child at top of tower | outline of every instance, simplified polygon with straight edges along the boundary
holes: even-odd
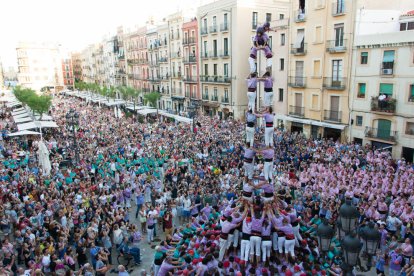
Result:
[[[257,55],[257,50],[264,50],[264,51],[266,58],[266,71],[269,72],[271,71],[272,61],[273,54],[268,44],[269,38],[265,32],[265,28],[261,27],[258,27],[256,33],[256,34],[253,40],[254,45],[251,49],[249,59],[250,71],[251,73],[256,72],[256,66],[255,62]]]

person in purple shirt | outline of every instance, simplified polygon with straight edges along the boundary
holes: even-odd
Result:
[[[226,220],[224,220],[221,224],[220,244],[219,247],[220,247],[219,256],[219,261],[222,261],[226,252],[229,235],[231,229],[236,228],[241,220],[236,223],[233,222],[233,218],[232,216],[228,216]]]
[[[269,261],[271,248],[272,247],[271,232],[272,224],[270,223],[269,222],[267,218],[266,217],[263,223],[261,234],[262,236],[262,246],[261,244],[262,252],[262,262]]]
[[[157,276],[164,276],[169,275],[169,273],[172,269],[179,268],[182,266],[180,262],[176,262],[172,260],[173,259],[169,257],[164,260],[159,269],[158,274]]]
[[[261,231],[262,233],[262,227],[265,216],[265,212],[264,212],[259,209],[255,211],[253,205],[250,205],[250,209],[252,216],[251,228],[250,245],[250,256],[252,264],[253,262],[253,257],[255,254],[256,258],[256,262],[259,263],[260,261],[261,246],[262,236]],[[256,208],[260,208],[259,206],[256,206]]]
[[[273,79],[270,73],[271,72],[266,72],[263,76],[263,78],[258,78],[259,81],[263,81],[264,83],[264,106],[267,107],[272,106],[273,102]]]
[[[256,119],[256,115],[253,114],[252,109],[249,109],[246,113],[246,142],[250,142],[251,145],[255,144],[254,143],[255,128],[257,117]]]
[[[248,59],[250,67],[250,71],[251,73],[256,72],[256,65],[255,63],[257,55],[257,50],[264,50],[264,51],[266,58],[266,71],[269,72],[271,71],[272,63],[272,59],[273,55],[271,50],[268,44],[269,38],[267,34],[265,33],[265,29],[262,27],[258,27],[256,33],[256,34],[253,40],[254,45],[251,49],[249,59]]]
[[[246,142],[246,146],[244,149],[244,164],[245,176],[249,177],[248,178],[248,179],[252,179],[253,178],[254,168],[254,163],[255,151],[251,146],[249,142]]]
[[[262,154],[264,161],[263,172],[265,180],[271,182],[269,183],[273,183],[273,160],[275,153],[273,146],[267,145],[267,147],[259,152]]]
[[[248,103],[248,109],[254,110],[255,106],[256,95],[257,85],[257,74],[255,71],[248,76],[247,81],[248,93],[247,91]]]
[[[264,114],[256,114],[256,116],[261,117],[263,117],[265,120],[265,145],[273,147],[274,145],[273,141],[274,131],[273,123],[274,119],[274,116],[272,107],[270,106]]]

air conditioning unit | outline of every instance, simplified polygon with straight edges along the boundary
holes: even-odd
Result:
[[[392,75],[393,73],[393,69],[382,69],[382,74],[385,75]]]

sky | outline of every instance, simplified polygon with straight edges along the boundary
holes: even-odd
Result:
[[[72,51],[81,50],[89,44],[99,42],[106,35],[116,33],[116,28],[122,25],[126,26],[143,25],[151,15],[155,18],[162,18],[179,10],[183,7],[196,6],[203,4],[208,0],[68,0],[1,0],[0,5],[1,14],[0,19],[0,59],[5,69],[11,66],[17,66],[15,47],[19,41],[43,41],[58,42],[64,47]]]

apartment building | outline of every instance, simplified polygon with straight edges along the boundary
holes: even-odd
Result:
[[[156,92],[160,93],[160,84],[159,59],[159,46],[160,46],[158,37],[157,26],[152,25],[147,28],[147,39],[148,45],[147,43],[148,54],[149,72],[150,92]]]
[[[351,112],[350,137],[354,142],[362,144],[368,143],[377,148],[384,148],[392,150],[393,157],[398,159],[403,157],[409,162],[413,162],[414,154],[414,84],[413,80],[414,72],[414,12],[406,13],[395,11],[364,10],[359,13],[359,18],[363,18],[365,23],[360,25],[355,40],[353,56],[353,66],[350,95],[351,101]]]
[[[71,56],[73,68],[73,72],[75,81],[79,81],[83,80],[82,73],[82,60],[81,53],[79,52],[73,52],[75,53],[71,53]]]
[[[192,18],[191,20],[183,23],[182,29],[183,39],[182,37],[183,53],[183,62],[184,68],[183,75],[182,79],[184,83],[185,99],[185,106],[187,107],[191,105],[196,101],[197,103],[201,98],[198,75],[199,69],[199,60],[198,37],[198,22],[196,18]]]
[[[159,107],[164,110],[172,110],[172,102],[170,92],[170,75],[171,75],[170,71],[169,44],[169,33],[168,22],[164,21],[158,26],[158,35],[159,45],[158,50],[159,60],[158,58],[160,77],[160,86],[161,98],[159,102]]]
[[[116,86],[118,86],[123,85],[123,86],[127,85],[127,72],[126,74],[127,66],[127,62],[125,54],[124,35],[123,27],[122,26],[117,28],[117,32],[116,37],[114,40],[114,53],[116,54],[115,67],[115,82]]]
[[[199,66],[200,82],[200,89],[202,96],[202,110],[204,114],[217,115],[222,118],[232,116],[236,118],[243,118],[247,107],[247,96],[246,78],[249,73],[248,59],[252,45],[252,40],[255,35],[257,27],[267,21],[272,21],[288,15],[289,1],[277,1],[261,0],[248,2],[235,0],[222,0],[199,7],[197,13],[197,18],[199,25],[199,40],[200,62]],[[259,74],[263,74],[265,66],[265,57],[260,53],[257,59]],[[258,86],[259,102],[262,100],[263,88]],[[277,45],[272,45],[273,52],[277,52],[280,41]],[[275,33],[271,32],[272,40]],[[275,78],[275,69],[272,74]]]
[[[5,87],[5,82],[3,66],[1,60],[0,63],[0,90],[4,89]]]
[[[336,0],[332,1],[326,0],[314,1],[298,0],[292,2],[291,12],[290,47],[288,86],[288,116],[285,117],[288,130],[302,132],[309,137],[322,137],[346,140],[346,129],[349,122],[349,100],[348,96],[350,87],[351,57],[353,41],[352,35],[354,28],[356,1],[346,0]]]
[[[68,55],[64,55],[66,56],[62,57],[62,69],[63,83],[66,88],[73,90],[74,88],[74,80],[73,69],[72,60],[70,56]]]
[[[16,48],[18,65],[18,81],[21,86],[33,89],[39,91],[45,87],[52,88],[59,87],[63,87],[64,81],[62,67],[62,57],[59,49],[59,45],[52,43],[40,43],[20,42]]]

